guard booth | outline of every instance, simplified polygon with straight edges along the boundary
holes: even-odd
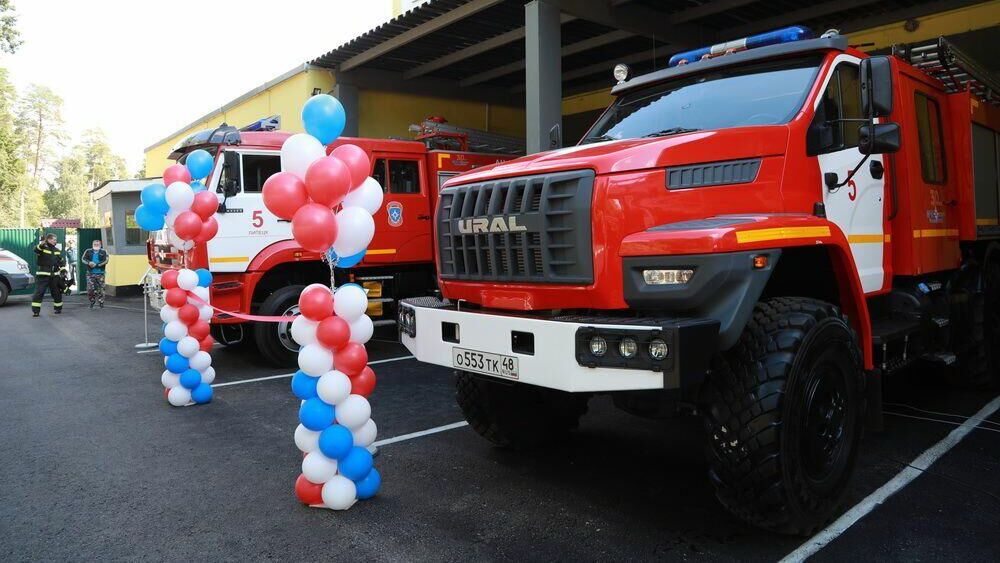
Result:
[[[139,227],[135,220],[134,213],[140,203],[140,193],[143,187],[160,179],[158,178],[142,178],[144,179],[108,180],[90,192],[91,198],[97,205],[102,228],[96,230],[100,234],[92,234],[89,240],[79,242],[80,254],[88,248],[94,239],[100,238],[109,256],[109,262],[106,268],[105,281],[107,294],[112,296],[133,295],[140,293],[141,280],[149,267],[146,252],[146,242],[149,237],[149,232]]]

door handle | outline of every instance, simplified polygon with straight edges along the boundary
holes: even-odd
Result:
[[[418,215],[417,218],[419,220],[430,220],[432,216],[428,215]]]
[[[870,173],[873,179],[877,180],[882,178],[884,174],[884,167],[881,161],[873,160],[870,164]]]

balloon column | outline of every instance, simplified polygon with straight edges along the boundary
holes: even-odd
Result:
[[[135,209],[135,219],[139,226],[149,231],[161,230],[166,226],[171,227],[167,237],[173,246],[184,251],[190,250],[195,244],[209,241],[217,234],[219,226],[214,216],[219,204],[217,197],[206,189],[202,181],[210,174],[213,166],[212,156],[206,150],[198,149],[188,154],[184,164],[174,164],[164,170],[162,183],[155,183],[145,186],[140,195],[142,203]]]
[[[346,284],[334,290],[318,283],[305,288],[299,298],[300,315],[292,322],[292,336],[301,346],[298,357],[299,371],[292,377],[292,392],[302,401],[299,411],[300,423],[294,434],[295,444],[303,452],[302,471],[295,484],[296,496],[307,505],[342,510],[350,508],[357,500],[374,497],[382,481],[368,449],[376,438],[377,430],[367,398],[375,387],[375,374],[368,364],[365,343],[373,336],[373,323],[365,313],[368,303],[366,292],[356,284]],[[371,163],[363,148],[344,143],[326,155],[325,146],[335,140],[345,127],[345,112],[339,101],[327,94],[312,97],[304,106],[302,116],[307,133],[290,136],[281,147],[281,171],[267,179],[263,187],[263,200],[270,211],[281,218],[291,220],[294,239],[305,249],[323,254],[331,266],[360,263],[374,234],[373,215],[382,204],[383,188],[369,175]]]
[[[210,334],[209,324],[213,311],[210,306],[199,301],[209,302],[209,286],[212,280],[211,272],[204,269],[167,270],[160,278],[165,294],[166,304],[159,313],[164,325],[164,335],[158,346],[164,357],[165,370],[161,377],[168,402],[174,406],[184,406],[192,402],[202,404],[210,402],[213,394],[211,384],[216,376],[210,353],[214,341]]]

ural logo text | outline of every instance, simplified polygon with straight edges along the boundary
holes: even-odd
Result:
[[[518,224],[516,215],[507,217],[479,218],[462,219],[458,220],[458,229],[460,233],[465,234],[488,233],[516,232],[522,232],[527,231],[527,227]]]

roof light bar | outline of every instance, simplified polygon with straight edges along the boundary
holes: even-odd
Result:
[[[754,48],[797,41],[812,38],[814,33],[808,28],[803,26],[792,26],[776,30],[706,47],[675,54],[669,59],[668,67],[672,67],[699,61],[703,59]]]

